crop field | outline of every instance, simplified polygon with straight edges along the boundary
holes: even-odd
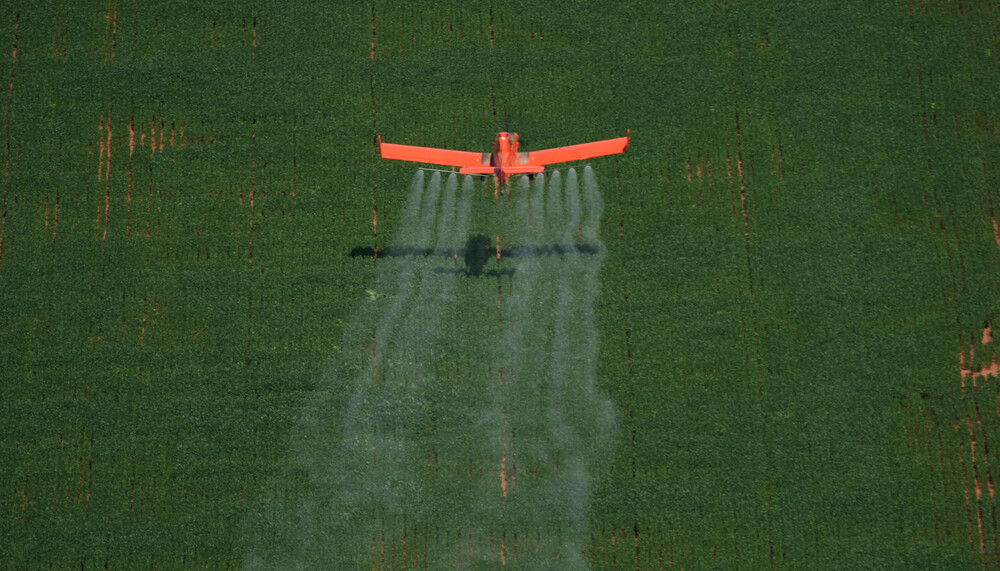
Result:
[[[839,2],[547,3],[373,0],[352,2],[6,0],[0,14],[0,569],[1000,569],[1000,363],[1000,6],[984,0],[904,0]],[[513,179],[499,197],[494,182],[380,159],[376,140],[481,152],[508,127],[529,151],[632,134],[629,152]]]

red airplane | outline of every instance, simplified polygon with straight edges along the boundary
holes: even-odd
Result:
[[[506,183],[510,175],[543,173],[545,165],[583,160],[596,157],[626,152],[629,144],[629,133],[624,137],[581,144],[529,152],[519,152],[518,133],[500,132],[495,139],[492,153],[480,153],[385,143],[378,137],[382,158],[460,167],[459,174],[480,175],[494,175],[497,182],[498,188]]]

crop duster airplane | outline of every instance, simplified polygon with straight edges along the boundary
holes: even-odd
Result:
[[[535,174],[544,172],[544,165],[569,162],[625,152],[629,144],[629,136],[587,143],[528,152],[520,152],[518,134],[511,132],[500,132],[494,141],[492,153],[480,153],[385,143],[379,138],[380,151],[383,158],[458,167],[460,174],[477,175],[494,175],[498,188],[506,183],[511,174]]]

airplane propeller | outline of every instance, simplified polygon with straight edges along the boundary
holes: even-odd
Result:
[[[505,132],[517,132],[517,130],[513,128],[512,123],[512,119],[510,113],[505,113],[504,118]],[[521,145],[527,145],[525,138],[518,133],[518,140]]]

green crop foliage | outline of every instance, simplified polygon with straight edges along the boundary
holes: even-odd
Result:
[[[1000,316],[1000,67],[996,7],[988,2],[868,2],[546,3],[371,0],[363,3],[185,2],[12,2],[0,12],[0,569],[457,568],[989,569],[1000,565],[995,493],[1000,429],[994,332]],[[508,126],[528,151],[631,134],[629,153],[590,161],[593,172],[559,166],[495,199],[493,183],[429,173],[377,156],[377,135],[389,142],[482,151]]]

